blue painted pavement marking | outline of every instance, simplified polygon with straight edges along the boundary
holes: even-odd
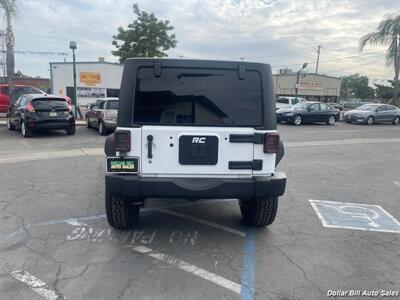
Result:
[[[255,228],[249,228],[246,233],[244,248],[244,255],[242,272],[241,279],[241,300],[254,300],[254,290],[255,268]]]
[[[318,200],[309,200],[310,203],[320,219],[324,227],[341,228],[386,232],[400,233],[400,222],[378,205],[374,205],[354,203],[349,203]]]

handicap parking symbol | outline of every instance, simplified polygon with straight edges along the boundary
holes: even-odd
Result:
[[[321,221],[324,227],[337,228],[342,228],[360,230],[378,231],[385,232],[400,233],[400,222],[397,220],[379,205],[375,205],[352,203],[337,202],[320,200],[308,200]]]

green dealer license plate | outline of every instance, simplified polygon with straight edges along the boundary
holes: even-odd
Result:
[[[137,173],[138,171],[138,165],[139,163],[138,158],[132,157],[107,157],[106,162],[106,171],[109,173]]]

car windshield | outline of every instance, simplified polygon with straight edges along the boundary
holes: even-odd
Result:
[[[366,105],[363,105],[357,108],[357,110],[361,110],[370,111],[375,109],[379,107],[380,106],[368,104],[364,104]]]
[[[308,105],[308,103],[304,102],[300,102],[296,104],[291,108],[296,109],[306,109]]]
[[[243,79],[238,79],[238,70],[208,69],[192,69],[166,68],[162,70],[160,77],[155,77],[153,68],[141,68],[138,72],[138,77],[136,85],[134,123],[141,124],[185,125],[220,126],[259,126],[262,122],[262,102],[261,77],[259,73],[254,71],[246,71]]]

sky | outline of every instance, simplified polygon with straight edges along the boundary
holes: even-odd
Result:
[[[175,28],[177,47],[168,51],[169,57],[228,60],[245,60],[271,64],[273,71],[287,67],[297,71],[304,62],[308,62],[307,72],[315,72],[316,52],[317,46],[321,45],[319,73],[335,76],[340,76],[359,73],[377,81],[393,78],[393,71],[385,67],[385,46],[368,46],[362,53],[358,49],[358,42],[361,36],[375,30],[380,22],[387,14],[400,14],[400,0],[258,0],[162,1],[154,0],[150,1],[64,0],[19,0],[17,4],[19,9],[14,23],[15,41],[15,51],[66,52],[68,56],[19,53],[15,55],[16,69],[29,76],[49,77],[49,62],[64,61],[72,61],[72,56],[69,47],[69,40],[77,41],[77,61],[95,61],[100,57],[105,57],[106,61],[117,62],[117,58],[110,54],[113,49],[112,38],[119,26],[125,27],[135,19],[132,7],[132,3],[138,3],[141,10],[154,13],[160,19],[168,19]],[[4,27],[4,16],[0,15],[0,26]]]

